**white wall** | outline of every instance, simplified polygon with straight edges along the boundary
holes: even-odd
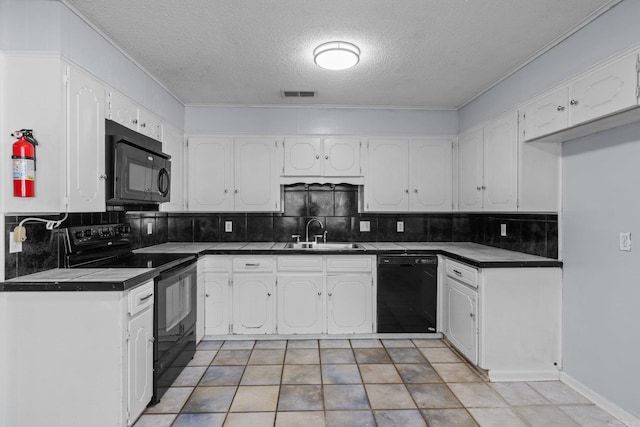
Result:
[[[640,319],[640,122],[564,143],[563,148],[563,216],[564,279],[563,283],[564,369],[567,374],[640,419],[640,393],[637,387],[640,380]],[[632,232],[632,252],[621,252],[618,248],[619,232]]]
[[[403,134],[437,134],[444,135],[457,134],[458,126],[458,115],[456,111],[397,109],[376,109],[273,107],[235,107],[187,106],[185,113],[185,132],[189,134],[208,133],[262,133],[305,134],[364,134],[368,135]]]
[[[618,232],[631,231],[638,242],[640,219],[640,124],[634,124],[563,143],[563,203],[562,242],[564,263],[563,292],[563,368],[565,374],[634,416],[640,419],[640,402],[637,386],[640,376],[638,364],[640,349],[639,315],[640,289],[640,244],[629,253],[618,252]],[[615,7],[536,60],[459,111],[460,129],[464,130],[516,105],[562,81],[599,61],[640,41],[640,0],[624,0]]]
[[[170,93],[93,29],[61,2],[49,0],[0,0],[0,50],[60,52],[68,58],[76,62],[112,87],[116,88],[179,129],[184,129],[184,106]]]

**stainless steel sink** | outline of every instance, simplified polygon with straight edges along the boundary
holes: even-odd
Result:
[[[355,250],[362,249],[361,246],[355,243],[325,243],[303,242],[297,243],[287,243],[285,246],[286,249],[318,250]]]

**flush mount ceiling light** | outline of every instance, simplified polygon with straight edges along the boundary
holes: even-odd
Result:
[[[355,45],[351,43],[339,41],[334,41],[319,45],[313,52],[314,58],[314,62],[319,66],[325,69],[332,70],[342,70],[350,68],[354,66],[359,62],[360,54],[360,49]]]

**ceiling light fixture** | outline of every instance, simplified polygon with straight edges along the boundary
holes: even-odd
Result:
[[[360,49],[355,45],[351,43],[340,41],[334,41],[319,45],[313,52],[315,63],[322,68],[330,70],[342,70],[350,68],[358,64],[360,57]]]

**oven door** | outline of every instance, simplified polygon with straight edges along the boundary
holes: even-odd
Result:
[[[170,181],[171,163],[167,158],[141,149],[124,141],[115,143],[115,166],[114,199],[127,202],[164,202],[170,200]]]

